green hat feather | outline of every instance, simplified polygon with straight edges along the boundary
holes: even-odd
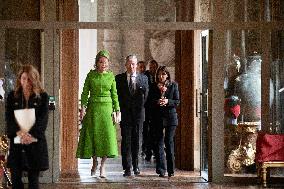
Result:
[[[101,50],[101,52],[100,50],[96,56],[96,63],[98,61],[100,57],[104,57],[108,59],[110,59],[110,53],[106,50]]]

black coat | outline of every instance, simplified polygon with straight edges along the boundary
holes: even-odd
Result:
[[[6,112],[5,114],[6,118],[7,130],[7,134],[10,140],[10,146],[8,158],[8,167],[17,169],[21,168],[23,169],[46,170],[49,168],[47,143],[45,135],[45,131],[47,127],[48,119],[48,94],[44,92],[37,96],[35,94],[31,96],[28,102],[28,108],[35,108],[36,120],[34,125],[29,132],[32,136],[39,140],[28,145],[14,144],[14,137],[16,137],[16,132],[20,130],[20,129],[16,122],[14,115],[14,110],[21,109],[26,102],[21,92],[18,98],[14,96],[14,90],[7,96]],[[23,161],[26,158],[28,164],[23,166]],[[26,157],[23,158],[22,153],[23,148],[24,149]]]
[[[156,83],[155,83],[150,86],[151,88],[151,92],[149,95],[149,99],[151,103],[151,107],[153,116],[152,115],[154,123],[162,123],[163,119],[163,117],[166,121],[167,125],[175,126],[178,125],[178,118],[176,110],[176,107],[179,105],[180,101],[178,86],[179,85],[175,82],[171,82],[167,88],[166,92],[165,93],[165,98],[168,99],[168,104],[165,106],[160,106],[159,107],[158,102],[161,97],[161,92],[158,87]]]
[[[144,105],[146,101],[148,94],[149,89],[147,77],[143,74],[137,74],[136,79],[136,89],[134,94],[132,96],[130,93],[128,85],[127,74],[125,73],[121,73],[123,74],[119,74],[115,77],[116,81],[118,97],[120,106],[121,114],[121,124],[126,125],[128,125],[132,123],[138,123],[142,121],[143,122],[145,118],[145,112]]]
[[[143,73],[147,76],[148,80],[148,82],[149,86],[154,83],[155,83],[155,74],[154,76],[152,75],[151,74],[149,70],[147,70]]]
[[[151,112],[151,108],[150,105],[151,107],[151,102],[149,101],[149,97],[152,89],[151,85],[152,86],[154,82],[155,84],[155,76],[153,76],[151,75],[149,70],[148,70],[143,73],[147,76],[149,88],[149,92],[148,97],[146,101],[145,106],[147,112],[145,112],[149,114]]]

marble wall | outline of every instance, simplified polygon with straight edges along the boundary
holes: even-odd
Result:
[[[40,34],[39,30],[30,30],[8,29],[0,29],[0,79],[3,78],[4,80],[3,88],[6,92],[5,97],[13,88],[14,82],[16,74],[21,64],[29,63],[34,65],[38,68],[40,68]],[[39,1],[33,0],[20,1],[14,0],[10,0],[8,1],[1,1],[0,12],[0,20],[31,20],[35,21],[40,19]],[[4,117],[5,109],[5,105],[3,101],[0,101],[0,134],[4,134],[5,128],[6,127]]]
[[[139,60],[143,60],[147,61],[155,58],[159,64],[169,66],[174,68],[174,58],[175,40],[175,31],[164,31],[136,30],[134,27],[133,30],[98,30],[98,50],[104,48],[109,50],[111,54],[111,62],[112,60],[111,68],[115,74],[125,71],[124,65],[126,56],[130,54],[136,54]],[[134,4],[131,0],[118,1],[106,0],[103,2],[98,2],[98,21],[119,22],[117,21],[130,22],[138,22],[142,21],[149,22],[173,22],[176,18],[176,8],[173,0],[161,1],[163,0],[155,1],[151,0],[137,1]],[[174,75],[174,69],[173,70]]]

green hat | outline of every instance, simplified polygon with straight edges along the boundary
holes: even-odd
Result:
[[[100,50],[96,56],[96,63],[98,61],[100,57],[107,57],[105,58],[110,59],[110,53],[106,50],[101,50],[101,52]]]

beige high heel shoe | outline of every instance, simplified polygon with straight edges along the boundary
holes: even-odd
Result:
[[[102,178],[106,178],[105,174],[105,170],[104,166],[101,166],[100,169],[100,177]]]
[[[91,176],[94,176],[96,173],[97,167],[98,165],[98,161],[96,161],[95,165],[92,166],[91,171]]]

